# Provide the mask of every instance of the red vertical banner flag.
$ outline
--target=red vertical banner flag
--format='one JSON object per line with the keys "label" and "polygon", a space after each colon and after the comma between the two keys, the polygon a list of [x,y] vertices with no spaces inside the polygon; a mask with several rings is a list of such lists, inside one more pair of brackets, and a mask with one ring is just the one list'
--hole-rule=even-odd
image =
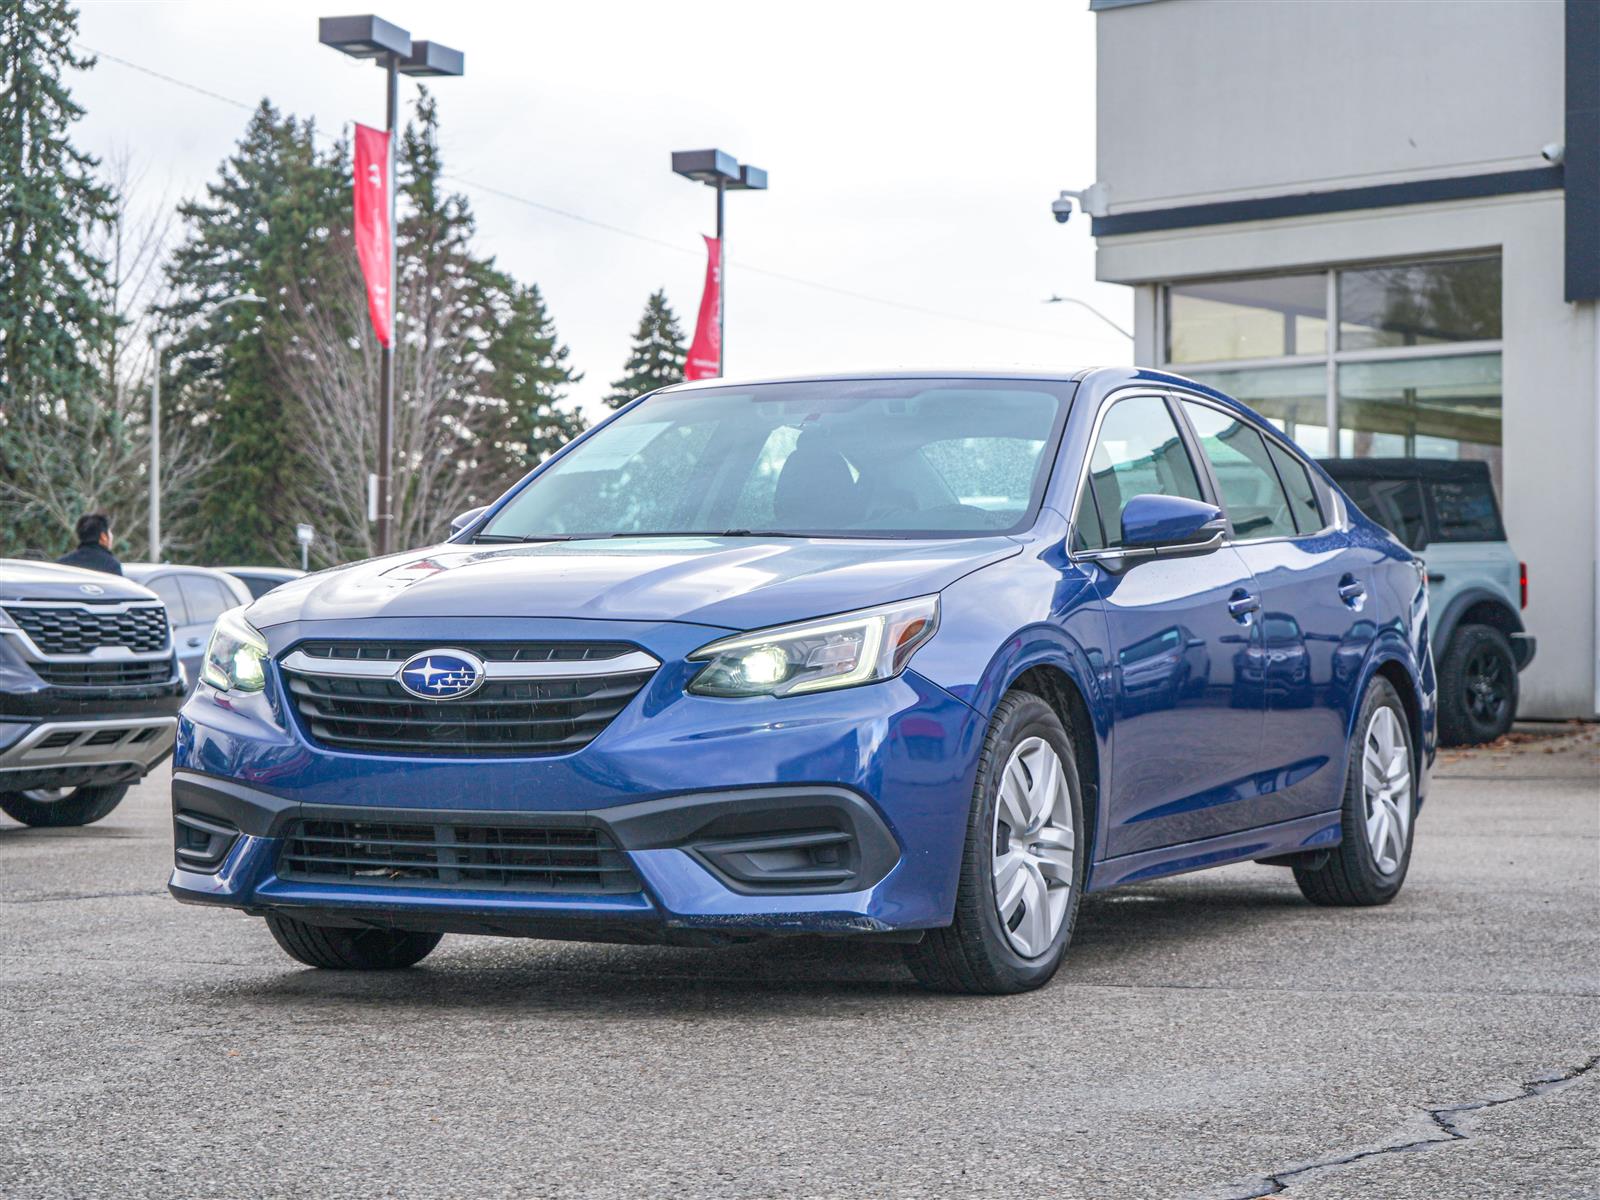
{"label": "red vertical banner flag", "polygon": [[392,346],[393,322],[390,252],[389,132],[356,124],[354,154],[354,230],[357,253],[367,290],[370,317],[379,342],[386,347]]}
{"label": "red vertical banner flag", "polygon": [[720,377],[722,356],[720,319],[721,301],[721,245],[719,239],[705,236],[708,258],[704,288],[694,337],[687,354],[685,376],[687,380],[695,380]]}

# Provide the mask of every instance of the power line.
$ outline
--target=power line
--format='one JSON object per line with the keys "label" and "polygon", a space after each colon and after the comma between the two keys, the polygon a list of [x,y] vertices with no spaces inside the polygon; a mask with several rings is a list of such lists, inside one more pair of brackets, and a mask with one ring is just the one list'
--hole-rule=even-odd
{"label": "power line", "polygon": [[[1035,336],[1059,339],[1061,333],[1020,326],[862,292],[740,261],[737,266],[740,270],[843,297],[909,312]],[[692,257],[698,257],[698,251],[674,242],[593,218],[459,175],[441,172],[441,178],[495,197],[567,220]],[[256,106],[77,41],[77,48],[94,56],[191,92],[245,111],[254,111]],[[319,131],[320,136],[333,140],[331,136]]]}

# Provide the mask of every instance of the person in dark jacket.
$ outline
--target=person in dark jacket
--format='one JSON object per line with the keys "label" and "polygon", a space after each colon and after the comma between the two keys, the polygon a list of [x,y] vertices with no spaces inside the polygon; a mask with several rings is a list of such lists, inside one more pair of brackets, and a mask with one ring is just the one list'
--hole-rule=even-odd
{"label": "person in dark jacket", "polygon": [[76,524],[76,532],[79,542],[77,549],[57,560],[62,564],[121,576],[123,572],[120,562],[111,551],[112,541],[110,517],[102,513],[91,513],[80,517]]}

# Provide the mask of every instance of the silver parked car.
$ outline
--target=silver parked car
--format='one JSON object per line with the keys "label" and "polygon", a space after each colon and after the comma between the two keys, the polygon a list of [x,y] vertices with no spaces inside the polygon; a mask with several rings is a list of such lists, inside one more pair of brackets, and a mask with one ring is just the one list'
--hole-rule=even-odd
{"label": "silver parked car", "polygon": [[190,691],[195,686],[212,627],[223,612],[252,602],[253,597],[245,584],[224,571],[203,567],[172,564],[125,563],[124,575],[154,591],[166,606],[173,633],[173,639]]}

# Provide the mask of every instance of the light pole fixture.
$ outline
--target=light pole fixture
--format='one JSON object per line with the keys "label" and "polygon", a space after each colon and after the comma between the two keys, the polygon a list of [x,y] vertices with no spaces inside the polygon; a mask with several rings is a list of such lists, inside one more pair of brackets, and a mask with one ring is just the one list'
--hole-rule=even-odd
{"label": "light pole fixture", "polygon": [[766,170],[747,164],[741,164],[731,155],[717,149],[674,151],[671,156],[672,170],[681,176],[714,188],[716,192],[716,231],[721,265],[720,300],[718,311],[718,375],[725,374],[726,351],[725,326],[728,257],[725,236],[724,199],[726,192],[741,190],[766,190],[768,183]]}
{"label": "light pole fixture", "polygon": [[1130,340],[1134,340],[1134,334],[1122,326],[1098,308],[1090,303],[1078,298],[1053,294],[1043,302],[1049,304],[1058,304],[1063,303],[1077,306],[1086,310],[1124,337]]}
{"label": "light pole fixture", "polygon": [[[153,361],[150,400],[150,457],[148,475],[148,554],[150,562],[160,562],[162,536],[161,527],[161,470],[160,465],[161,433],[160,393],[162,345],[159,328],[152,330],[150,337]],[[266,303],[265,298],[249,293],[225,297],[204,311],[204,315],[208,316],[227,306],[240,303]]]}
{"label": "light pole fixture", "polygon": [[[398,121],[398,74],[419,77],[461,76],[464,72],[463,53],[439,43],[412,39],[408,31],[372,14],[320,18],[319,41],[353,58],[371,60],[386,73],[386,132],[389,136],[386,181],[388,189],[388,253],[391,326],[398,330],[395,315],[397,263],[395,163],[394,136]],[[393,521],[392,487],[394,411],[394,355],[392,346],[381,346],[377,492],[376,538],[379,555],[392,551]]]}

